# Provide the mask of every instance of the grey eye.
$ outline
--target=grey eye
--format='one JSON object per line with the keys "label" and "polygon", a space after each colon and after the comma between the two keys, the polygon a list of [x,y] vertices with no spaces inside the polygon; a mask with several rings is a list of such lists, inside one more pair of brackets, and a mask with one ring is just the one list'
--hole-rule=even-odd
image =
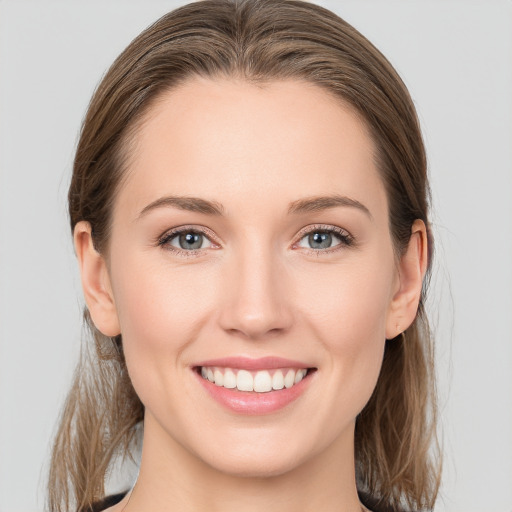
{"label": "grey eye", "polygon": [[340,237],[328,231],[314,231],[304,236],[299,242],[299,246],[314,249],[325,249],[333,247],[341,243]]}
{"label": "grey eye", "polygon": [[207,247],[211,247],[211,243],[207,237],[203,234],[198,232],[192,231],[187,231],[185,232],[178,233],[172,237],[169,241],[169,245],[185,250],[189,250],[202,249]]}

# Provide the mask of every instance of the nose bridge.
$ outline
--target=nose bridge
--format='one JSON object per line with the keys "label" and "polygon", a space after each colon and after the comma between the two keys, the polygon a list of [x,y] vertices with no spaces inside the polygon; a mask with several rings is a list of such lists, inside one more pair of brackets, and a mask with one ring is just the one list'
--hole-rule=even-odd
{"label": "nose bridge", "polygon": [[233,252],[231,262],[228,266],[226,293],[223,310],[221,314],[221,323],[223,328],[232,333],[237,333],[253,339],[265,337],[266,335],[287,329],[291,321],[291,313],[286,291],[286,277],[278,251],[274,250],[271,244],[258,241],[254,235],[245,239]]}

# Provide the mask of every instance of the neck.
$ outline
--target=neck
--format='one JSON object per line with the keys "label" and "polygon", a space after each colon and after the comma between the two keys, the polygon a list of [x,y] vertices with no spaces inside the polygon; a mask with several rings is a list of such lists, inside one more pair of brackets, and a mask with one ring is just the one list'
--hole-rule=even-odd
{"label": "neck", "polygon": [[153,420],[146,418],[142,456],[139,477],[130,497],[123,508],[124,512],[174,511],[187,512],[202,510],[225,512],[295,512],[299,510],[303,512],[361,512],[355,481],[353,438],[353,428],[326,449],[305,462],[282,474],[261,477],[243,476],[224,473],[207,464],[168,436]]}

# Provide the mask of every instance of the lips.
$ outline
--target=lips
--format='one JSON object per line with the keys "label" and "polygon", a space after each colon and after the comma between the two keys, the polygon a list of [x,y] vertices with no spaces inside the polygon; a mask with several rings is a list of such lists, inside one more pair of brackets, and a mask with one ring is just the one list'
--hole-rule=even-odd
{"label": "lips", "polygon": [[203,361],[193,367],[198,379],[208,395],[225,407],[237,413],[248,414],[264,414],[274,412],[284,407],[299,398],[308,389],[312,374],[317,370],[303,362],[272,356],[256,359],[242,357],[232,358],[226,358]]}
{"label": "lips", "polygon": [[199,367],[203,366],[210,367],[227,367],[248,370],[266,370],[284,368],[307,368],[312,366],[304,362],[273,356],[264,357],[255,359],[244,357],[228,357],[202,361],[197,363],[195,366]]}

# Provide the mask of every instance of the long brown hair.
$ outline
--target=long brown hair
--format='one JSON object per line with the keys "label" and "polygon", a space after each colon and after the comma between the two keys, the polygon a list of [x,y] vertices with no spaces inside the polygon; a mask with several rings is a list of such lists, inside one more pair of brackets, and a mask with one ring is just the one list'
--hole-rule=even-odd
{"label": "long brown hair", "polygon": [[[159,95],[194,75],[238,77],[250,82],[290,79],[307,80],[353,106],[366,123],[377,148],[377,163],[388,197],[390,230],[398,257],[408,243],[414,219],[422,219],[428,227],[429,195],[426,158],[417,116],[407,89],[387,59],[353,27],[325,8],[295,0],[201,0],[177,9],[162,17],[137,37],[115,61],[94,94],[82,127],[69,192],[69,211],[72,231],[79,220],[91,223],[94,246],[103,254],[107,250],[113,204],[125,171],[125,162],[142,118]],[[381,373],[374,393],[356,421],[355,441],[358,488],[374,497],[376,510],[404,507],[420,510],[432,509],[438,491],[440,471],[436,455],[436,406],[433,373],[433,346],[424,309],[425,285],[416,318],[405,334],[387,342]],[[84,317],[94,343],[86,341],[63,412],[54,445],[49,478],[49,510],[58,512],[72,508],[87,509],[93,502],[104,497],[104,479],[117,456],[126,454],[145,411],[129,380],[123,355],[122,337],[107,338],[95,328],[86,309]],[[432,258],[432,239],[429,231],[429,264]]]}

